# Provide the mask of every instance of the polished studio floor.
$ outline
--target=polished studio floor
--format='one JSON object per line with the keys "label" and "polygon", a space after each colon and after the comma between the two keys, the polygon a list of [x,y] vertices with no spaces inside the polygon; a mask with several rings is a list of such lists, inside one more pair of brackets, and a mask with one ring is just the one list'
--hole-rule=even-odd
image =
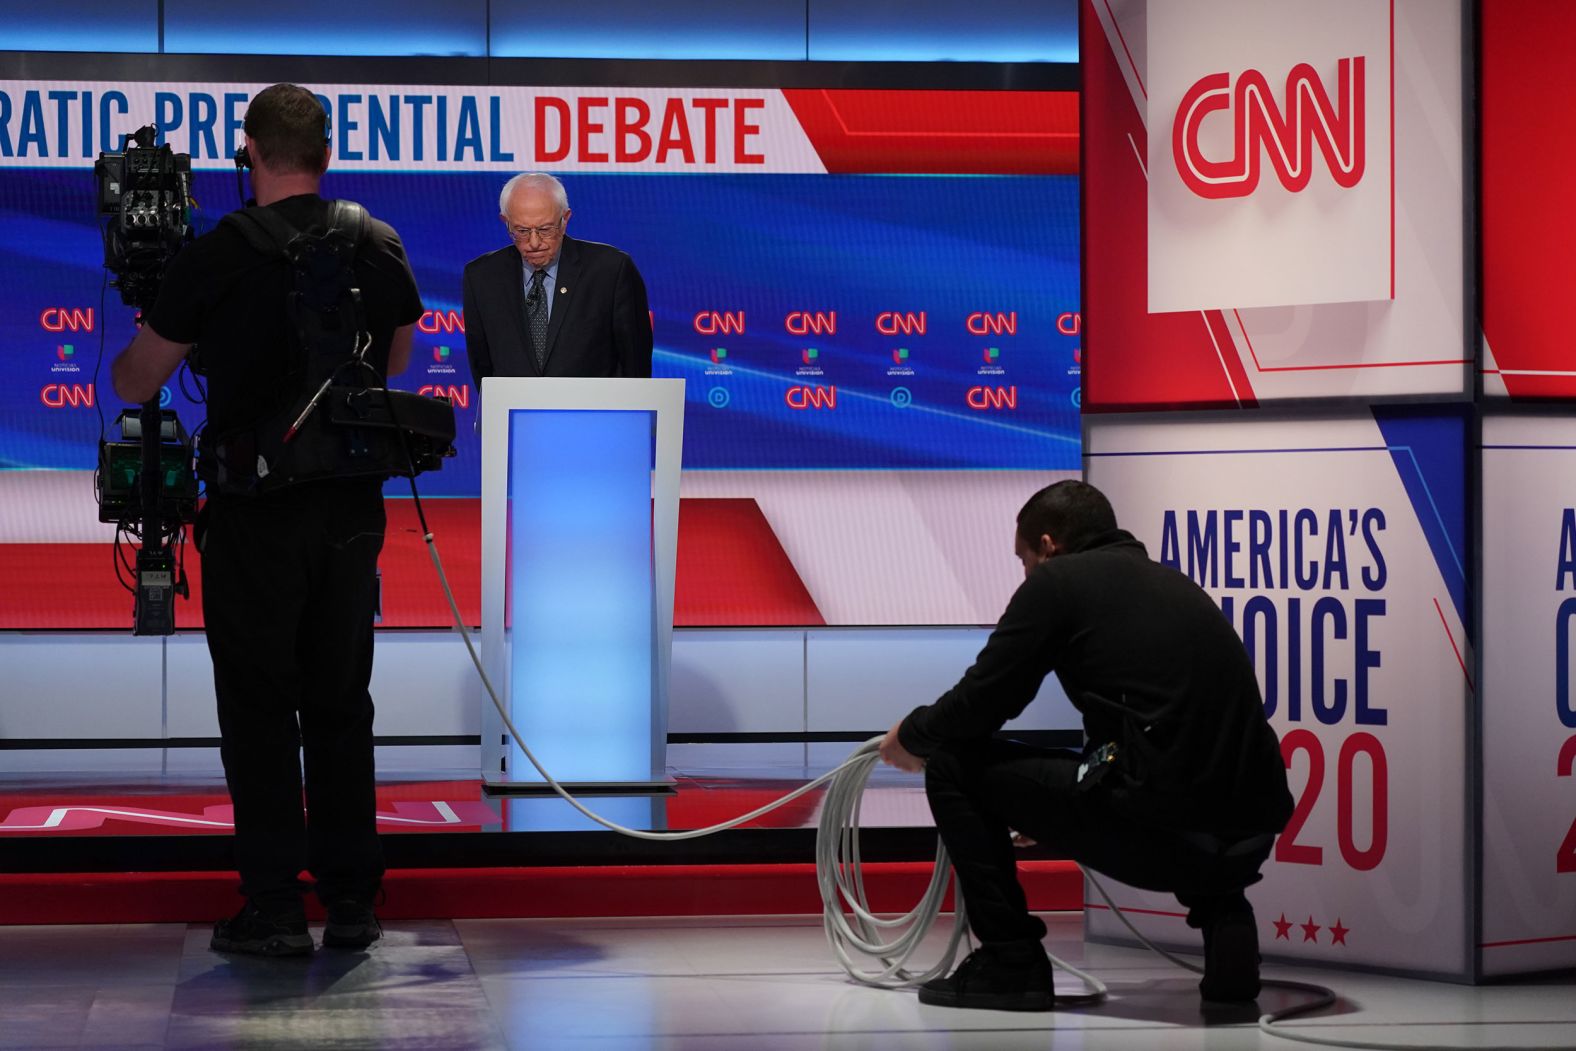
{"label": "polished studio floor", "polygon": [[[1101,1007],[1035,1015],[949,1010],[920,1006],[912,992],[889,992],[852,985],[833,962],[818,921],[806,918],[641,920],[473,920],[396,922],[384,942],[368,953],[324,952],[306,959],[274,960],[219,956],[207,950],[207,928],[181,925],[0,927],[0,1047],[371,1049],[671,1049],[952,1048],[985,1051],[1028,1048],[1130,1049],[1236,1049],[1295,1046],[1256,1030],[1252,1012],[1203,1015],[1191,977],[1145,951],[1083,944],[1079,916],[1051,916],[1050,950],[1106,980],[1113,997]],[[1270,974],[1328,984],[1342,995],[1336,1011],[1297,1027],[1318,1036],[1419,1047],[1570,1047],[1576,1044],[1576,1003],[1569,977],[1479,988],[1310,969],[1270,968]],[[1260,1009],[1283,1007],[1291,994],[1265,993]]]}

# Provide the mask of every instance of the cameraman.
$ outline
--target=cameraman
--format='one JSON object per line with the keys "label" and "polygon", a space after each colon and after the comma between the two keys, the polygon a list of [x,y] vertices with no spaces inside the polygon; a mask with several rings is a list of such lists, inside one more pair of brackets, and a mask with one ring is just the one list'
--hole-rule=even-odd
{"label": "cameraman", "polygon": [[[235,815],[236,859],[246,903],[235,917],[216,924],[211,944],[215,950],[271,955],[312,953],[298,874],[307,869],[328,912],[324,946],[365,949],[382,933],[372,909],[384,869],[375,823],[371,678],[377,563],[386,525],[379,478],[330,479],[253,495],[210,492],[195,533],[202,561],[203,609],[214,674],[223,761]],[[294,334],[285,317],[293,270],[283,256],[261,254],[231,223],[223,223],[177,255],[138,334],[113,363],[114,390],[131,403],[152,400],[195,344],[200,344],[208,376],[206,438],[254,430],[302,393],[291,367]],[[331,207],[317,192],[330,158],[327,114],[310,90],[279,83],[256,95],[243,123],[256,202],[301,231],[327,223]],[[355,255],[354,273],[372,342],[366,360],[384,377],[404,371],[411,353],[413,326],[424,309],[402,245],[394,229],[373,219]],[[303,754],[307,813],[302,810]]]}

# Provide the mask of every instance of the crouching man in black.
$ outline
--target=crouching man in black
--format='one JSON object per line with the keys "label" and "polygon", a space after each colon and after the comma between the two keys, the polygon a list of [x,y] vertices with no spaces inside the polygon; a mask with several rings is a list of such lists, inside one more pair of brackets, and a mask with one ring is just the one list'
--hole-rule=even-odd
{"label": "crouching man in black", "polygon": [[[1141,543],[1120,528],[1106,496],[1081,481],[1062,481],[1035,494],[1018,514],[1015,546],[1026,576],[972,667],[938,702],[917,708],[888,732],[879,751],[885,763],[925,775],[928,800],[961,886],[971,928],[981,944],[952,975],[923,985],[918,999],[933,1005],[1020,1010],[1051,1010],[1054,997],[1042,921],[1029,913],[1017,874],[1011,833],[1130,885],[1175,894],[1205,942],[1204,1000],[1251,1001],[1260,990],[1255,916],[1245,896],[1293,809],[1277,736],[1267,721],[1249,654],[1213,600],[1185,576],[1150,559]],[[1032,701],[1046,675],[1054,671],[1083,718],[1087,744],[1083,752],[1037,749],[991,736]]]}

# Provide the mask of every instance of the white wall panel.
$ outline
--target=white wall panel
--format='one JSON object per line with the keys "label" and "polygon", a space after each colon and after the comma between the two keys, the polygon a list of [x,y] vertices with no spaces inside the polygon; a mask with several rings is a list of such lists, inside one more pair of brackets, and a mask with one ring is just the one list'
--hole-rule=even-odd
{"label": "white wall panel", "polygon": [[380,632],[376,638],[371,694],[376,708],[375,731],[378,735],[443,735],[476,734],[480,732],[482,703],[490,704],[461,638],[454,632],[399,632]]}
{"label": "white wall panel", "polygon": [[[989,634],[989,629],[911,629],[810,630],[807,637],[808,728],[813,731],[886,729],[918,705],[930,703],[955,684],[973,662]],[[1008,729],[1079,729],[1082,723],[1053,676],[1019,719],[1009,724]]]}
{"label": "white wall panel", "polygon": [[219,736],[211,663],[204,632],[175,634],[167,639],[169,672],[168,679],[169,736],[215,738]]}
{"label": "white wall panel", "polygon": [[[690,629],[675,633],[669,730],[675,733],[781,733],[882,730],[917,704],[931,702],[957,680],[989,634],[985,629],[882,629],[748,630]],[[102,633],[75,635],[0,633],[0,737],[66,739],[115,736],[156,740],[164,733],[161,708],[161,651],[167,654],[168,737],[218,737],[210,658],[202,633],[183,633],[161,640]],[[460,638],[451,632],[380,632],[372,687],[380,736],[449,736],[478,734],[483,693]],[[742,766],[804,762],[804,745],[797,743],[707,746],[755,751],[707,751],[703,765]],[[1015,727],[1026,729],[1077,729],[1080,721],[1052,678]],[[450,765],[458,754],[419,748],[394,764],[403,769],[428,754],[434,767]],[[210,759],[178,750],[170,752],[171,768],[210,768]],[[145,767],[129,754],[105,760],[121,771]],[[835,764],[854,747],[837,743],[826,756]],[[24,769],[18,761],[3,760],[6,769]],[[685,753],[674,749],[669,756],[677,763]]]}
{"label": "white wall panel", "polygon": [[709,630],[675,631],[670,689],[669,732],[676,733],[800,732],[805,729],[804,633],[799,630]]}
{"label": "white wall panel", "polygon": [[0,738],[157,738],[161,732],[161,647],[158,639],[113,635],[79,635],[32,633],[0,633]]}

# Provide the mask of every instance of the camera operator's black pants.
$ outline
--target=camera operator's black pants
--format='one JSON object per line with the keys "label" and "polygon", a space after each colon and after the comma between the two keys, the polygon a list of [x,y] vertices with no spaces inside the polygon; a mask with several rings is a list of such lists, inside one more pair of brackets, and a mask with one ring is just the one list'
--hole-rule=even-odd
{"label": "camera operator's black pants", "polygon": [[1063,856],[1134,887],[1172,893],[1190,912],[1190,925],[1201,926],[1215,913],[1235,913],[1248,908],[1242,889],[1259,880],[1259,870],[1274,841],[1267,836],[1248,844],[1247,851],[1227,853],[1204,846],[1187,834],[1139,823],[1112,810],[1098,787],[1086,793],[1078,790],[1076,779],[1081,757],[1073,751],[1037,749],[1014,741],[991,740],[967,746],[942,749],[926,761],[926,792],[936,823],[962,888],[971,929],[982,944],[1039,941],[1046,935],[1045,923],[1030,913],[1016,873],[1016,858],[1008,830],[1017,831]]}
{"label": "camera operator's black pants", "polygon": [[235,813],[236,859],[244,894],[266,912],[299,909],[302,869],[310,871],[323,902],[352,898],[370,903],[385,869],[375,825],[373,706],[368,688],[372,667],[377,562],[386,525],[379,483],[373,480],[319,482],[259,498],[214,497],[199,520],[204,617],[214,670],[223,763]]}

